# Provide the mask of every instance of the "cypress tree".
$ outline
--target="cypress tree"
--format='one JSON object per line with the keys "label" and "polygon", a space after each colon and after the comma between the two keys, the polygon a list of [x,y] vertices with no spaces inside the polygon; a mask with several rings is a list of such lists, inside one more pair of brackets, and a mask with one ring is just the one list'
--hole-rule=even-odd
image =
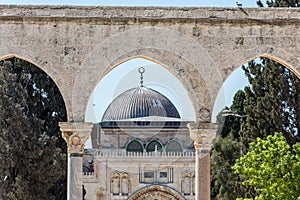
{"label": "cypress tree", "polygon": [[58,125],[58,121],[66,121],[66,113],[64,103],[58,90],[49,76],[39,69],[28,62],[16,58],[12,58],[1,63],[1,111],[0,115],[1,121],[1,126],[0,145],[6,147],[1,150],[1,180],[3,181],[2,194],[2,199],[66,199],[66,146],[61,138]]}
{"label": "cypress tree", "polygon": [[245,92],[246,98],[244,102],[244,109],[247,116],[246,122],[244,125],[243,135],[245,136],[244,144],[247,145],[251,142],[255,141],[258,136],[262,139],[266,139],[267,136],[276,132],[282,132],[290,146],[299,140],[299,125],[300,103],[299,98],[300,94],[298,89],[299,85],[299,80],[294,73],[289,70],[284,66],[272,60],[265,58],[261,58],[260,62],[257,63],[253,61],[249,62],[247,66],[243,66],[243,68],[251,86],[245,87]]}
{"label": "cypress tree", "polygon": [[252,197],[256,194],[253,189],[249,189],[242,185],[242,178],[240,174],[235,174],[232,167],[235,163],[236,159],[240,158],[245,150],[244,144],[242,142],[242,132],[241,127],[243,118],[231,115],[223,116],[225,110],[230,110],[236,114],[240,116],[244,116],[244,105],[245,95],[244,91],[240,90],[234,96],[232,104],[229,108],[225,108],[218,114],[217,119],[217,124],[219,124],[216,138],[214,141],[213,148],[211,152],[211,194],[213,198],[220,199],[235,199],[242,196],[245,197]]}
{"label": "cypress tree", "polygon": [[[254,142],[258,138],[266,139],[268,135],[272,135],[276,132],[282,132],[288,143],[291,146],[300,140],[299,134],[300,98],[300,82],[298,77],[284,66],[274,61],[267,58],[262,58],[251,61],[243,67],[245,74],[251,86],[246,86],[243,92],[239,91],[235,95],[231,110],[237,111],[241,115],[245,115],[242,121],[233,121],[238,119],[231,116],[226,116],[223,127],[220,126],[221,130],[217,130],[219,134],[215,140],[214,147],[211,154],[212,182],[212,194],[217,194],[219,198],[233,199],[237,197],[247,198],[256,196],[253,188],[244,188],[241,184],[242,179],[239,175],[235,176],[231,168],[235,160],[239,158],[241,154],[238,154],[239,146],[243,151],[243,155],[247,153],[250,142]],[[222,123],[222,118],[218,115],[218,121]],[[238,128],[239,124],[242,129]],[[239,193],[239,196],[234,196]]]}

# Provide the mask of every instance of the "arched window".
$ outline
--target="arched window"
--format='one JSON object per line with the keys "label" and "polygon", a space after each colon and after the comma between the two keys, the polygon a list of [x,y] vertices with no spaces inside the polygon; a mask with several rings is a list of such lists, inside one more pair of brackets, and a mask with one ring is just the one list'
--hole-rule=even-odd
{"label": "arched window", "polygon": [[185,171],[183,174],[181,184],[181,191],[183,195],[190,195],[191,191],[191,173],[189,171]]}
{"label": "arched window", "polygon": [[191,175],[191,183],[192,195],[195,195],[195,175],[194,171]]}
{"label": "arched window", "polygon": [[182,149],[182,145],[176,140],[172,140],[170,141],[169,141],[166,147],[166,152],[180,152],[184,151]]}
{"label": "arched window", "polygon": [[130,178],[128,174],[126,173],[122,173],[121,178],[121,191],[122,195],[128,195],[130,192]]}
{"label": "arched window", "polygon": [[162,151],[162,144],[159,140],[155,139],[153,140],[152,140],[147,144],[146,149],[147,152],[152,152],[156,150],[158,151]]}
{"label": "arched window", "polygon": [[116,172],[112,174],[111,179],[111,193],[114,195],[119,195],[120,191],[120,174]]}
{"label": "arched window", "polygon": [[127,144],[126,151],[129,152],[141,152],[141,154],[144,150],[144,149],[142,144],[139,140],[135,139],[131,141]]}

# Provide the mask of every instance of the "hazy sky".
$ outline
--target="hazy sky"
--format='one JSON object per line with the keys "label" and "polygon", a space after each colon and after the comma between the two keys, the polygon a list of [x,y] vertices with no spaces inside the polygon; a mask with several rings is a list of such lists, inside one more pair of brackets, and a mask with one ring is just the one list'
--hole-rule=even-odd
{"label": "hazy sky", "polygon": [[[194,110],[190,99],[187,92],[179,80],[165,68],[154,62],[141,58],[135,58],[123,63],[109,72],[104,78],[102,78],[89,100],[88,107],[86,114],[86,121],[99,122],[106,109],[113,99],[114,99],[120,94],[129,89],[140,86],[141,76],[138,70],[142,66],[145,70],[143,77],[143,85],[159,92],[169,98],[175,106],[180,114],[181,118],[184,119],[194,121],[195,119]],[[103,94],[105,94],[105,98],[103,98]]]}
{"label": "hazy sky", "polygon": [[[85,6],[93,5],[97,5],[102,6],[100,5],[111,6],[196,6],[229,7],[236,7],[236,0],[80,0],[82,1],[76,0],[72,0],[74,1],[68,0],[63,1],[61,0],[50,0],[52,1],[40,0],[0,0],[0,4],[18,4],[23,5],[27,4],[44,5],[87,5]],[[243,4],[243,7],[257,7],[256,0],[240,0],[239,2]]]}

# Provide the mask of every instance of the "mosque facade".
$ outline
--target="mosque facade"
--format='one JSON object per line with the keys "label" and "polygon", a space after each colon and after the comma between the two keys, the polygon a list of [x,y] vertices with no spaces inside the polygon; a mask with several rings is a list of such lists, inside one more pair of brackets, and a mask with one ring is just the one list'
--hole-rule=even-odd
{"label": "mosque facade", "polygon": [[129,89],[121,94],[113,100],[106,110],[101,121],[95,124],[91,135],[92,149],[86,150],[83,159],[83,171],[82,176],[85,200],[113,200],[128,199],[132,200],[143,199],[151,200],[152,199],[195,199],[195,154],[193,141],[190,137],[187,125],[190,122],[181,118],[179,113],[171,101],[166,97],[157,91],[143,85],[142,76],[141,77],[141,85],[137,87]]}

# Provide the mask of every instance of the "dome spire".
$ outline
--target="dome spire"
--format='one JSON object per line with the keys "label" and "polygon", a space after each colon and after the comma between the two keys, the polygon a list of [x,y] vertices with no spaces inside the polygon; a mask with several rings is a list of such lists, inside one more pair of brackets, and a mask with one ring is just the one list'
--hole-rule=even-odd
{"label": "dome spire", "polygon": [[138,70],[141,75],[140,77],[141,81],[140,82],[142,88],[143,86],[143,74],[145,71],[146,70],[142,67],[141,66]]}

